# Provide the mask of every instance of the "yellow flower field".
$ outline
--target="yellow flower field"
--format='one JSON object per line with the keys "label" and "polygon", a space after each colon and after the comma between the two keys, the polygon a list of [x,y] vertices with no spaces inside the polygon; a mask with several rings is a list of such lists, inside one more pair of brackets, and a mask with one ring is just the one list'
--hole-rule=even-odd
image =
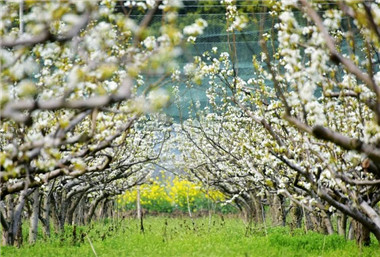
{"label": "yellow flower field", "polygon": [[[200,209],[207,209],[212,204],[219,203],[219,205],[225,200],[225,196],[219,191],[212,189],[203,188],[201,185],[175,176],[174,179],[167,178],[162,174],[161,179],[157,177],[151,180],[149,184],[144,184],[139,187],[140,192],[141,204],[147,210],[163,212],[171,212],[176,209],[186,211],[189,207],[192,211],[196,211]],[[118,204],[124,206],[128,209],[135,209],[137,198],[137,187],[126,192],[118,198]]]}

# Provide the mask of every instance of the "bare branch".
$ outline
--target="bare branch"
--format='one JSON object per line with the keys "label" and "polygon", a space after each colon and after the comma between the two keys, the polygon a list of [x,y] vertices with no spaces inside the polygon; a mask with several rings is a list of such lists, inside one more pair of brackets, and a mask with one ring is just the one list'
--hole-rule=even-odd
{"label": "bare branch", "polygon": [[284,118],[293,125],[302,131],[303,131],[310,134],[312,133],[312,131],[311,127],[306,125],[296,118],[292,117],[288,115],[285,115]]}
{"label": "bare branch", "polygon": [[140,42],[141,38],[142,35],[147,26],[149,25],[153,18],[153,16],[156,12],[157,11],[159,6],[162,1],[160,0],[156,0],[154,7],[148,11],[148,12],[144,17],[140,24],[139,23],[139,28],[136,34],[136,36],[134,40],[134,44],[136,47],[139,42]]}
{"label": "bare branch", "polygon": [[342,175],[338,173],[336,173],[335,176],[340,179],[349,184],[354,185],[367,186],[380,185],[380,180],[359,180],[351,179],[346,176]]}

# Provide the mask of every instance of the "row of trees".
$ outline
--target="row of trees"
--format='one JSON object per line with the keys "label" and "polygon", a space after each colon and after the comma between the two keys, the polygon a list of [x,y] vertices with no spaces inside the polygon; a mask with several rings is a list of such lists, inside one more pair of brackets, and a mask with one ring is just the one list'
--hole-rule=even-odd
{"label": "row of trees", "polygon": [[[104,215],[113,204],[113,198],[131,187],[144,183],[147,177],[154,169],[153,165],[161,154],[163,144],[169,137],[171,119],[155,113],[167,103],[169,95],[159,87],[169,79],[170,71],[175,65],[174,58],[178,55],[183,38],[182,33],[176,26],[176,14],[179,6],[176,1],[146,1],[145,5],[123,6],[123,12],[116,8],[117,1],[30,1],[8,2],[1,4],[1,80],[0,111],[1,115],[0,158],[0,179],[2,242],[6,244],[22,244],[22,219],[30,218],[30,243],[36,242],[38,222],[43,225],[44,233],[49,237],[51,220],[57,230],[63,230],[65,224],[88,224],[100,207],[99,215]],[[147,32],[154,13],[159,9],[163,11],[161,30],[151,37]],[[133,9],[139,10],[144,17],[139,23],[129,17]],[[148,82],[151,76],[160,77],[155,82]]]}
{"label": "row of trees", "polygon": [[[378,204],[380,199],[379,111],[380,73],[379,69],[380,31],[380,7],[378,1],[362,1],[338,2],[328,9],[311,0],[273,2],[267,13],[273,17],[275,25],[270,32],[261,34],[261,56],[253,56],[253,73],[249,78],[240,77],[237,65],[238,50],[231,39],[230,53],[220,53],[215,49],[195,58],[194,63],[187,66],[187,79],[189,86],[196,85],[200,78],[207,81],[208,106],[204,108],[194,100],[193,108],[199,110],[191,119],[185,120],[176,129],[176,137],[174,143],[180,150],[182,158],[175,163],[192,177],[207,185],[216,186],[250,214],[261,218],[263,200],[272,207],[273,220],[284,224],[288,210],[285,205],[287,199],[297,206],[296,211],[311,229],[314,224],[329,233],[335,232],[331,216],[337,217],[339,233],[346,235],[347,217],[352,217],[352,228],[359,243],[369,244],[371,231],[380,242],[380,220]],[[242,19],[232,0],[224,1],[227,9],[226,14],[232,36],[245,28],[247,20]],[[301,17],[294,15],[294,11],[301,11],[305,14]]]}
{"label": "row of trees", "polygon": [[[334,232],[331,216],[339,216],[339,233],[346,234],[347,217],[351,217],[358,241],[368,245],[370,231],[380,241],[380,220],[378,208],[380,197],[380,151],[379,147],[380,93],[379,53],[380,45],[380,9],[378,1],[352,1],[320,6],[318,1],[299,0],[263,1],[275,25],[269,32],[260,34],[261,56],[253,56],[253,68],[250,78],[239,76],[238,50],[234,44],[234,35],[248,27],[249,18],[237,8],[234,1],[220,1],[226,7],[226,19],[231,51],[220,53],[214,48],[181,69],[173,61],[181,52],[180,46],[202,33],[207,23],[200,19],[182,31],[176,25],[177,12],[182,1],[139,1],[122,9],[116,8],[116,1],[98,1],[75,1],[39,3],[24,1],[2,5],[1,41],[1,150],[0,155],[1,205],[0,212],[4,244],[20,243],[22,217],[31,217],[30,241],[35,242],[38,220],[44,225],[45,233],[49,235],[50,217],[61,230],[65,223],[85,223],[90,221],[99,205],[105,214],[112,197],[135,185],[141,184],[152,169],[150,165],[160,159],[178,170],[187,171],[189,177],[221,191],[252,217],[261,217],[263,200],[272,205],[273,221],[284,224],[288,212],[284,204],[289,198],[296,207],[296,213],[304,217],[311,228],[323,227],[329,234]],[[208,107],[192,104],[198,111],[194,117],[172,126],[168,120],[160,115],[145,115],[162,108],[168,102],[169,95],[159,87],[171,80],[176,101],[181,101],[176,83],[198,84],[202,80],[207,82]],[[157,9],[163,10],[161,30],[153,36],[148,35],[148,27]],[[129,17],[130,8],[141,9],[145,16],[139,23]],[[295,16],[293,11],[303,11],[303,17]]]}

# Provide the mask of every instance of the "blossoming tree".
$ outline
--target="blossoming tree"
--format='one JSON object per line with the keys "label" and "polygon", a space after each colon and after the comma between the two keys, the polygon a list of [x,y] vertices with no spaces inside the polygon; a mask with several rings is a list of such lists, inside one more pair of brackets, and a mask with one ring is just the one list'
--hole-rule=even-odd
{"label": "blossoming tree", "polygon": [[[39,216],[48,229],[49,210],[55,209],[54,215],[61,229],[66,220],[71,221],[73,214],[82,198],[88,222],[100,201],[119,193],[135,184],[141,183],[148,171],[144,165],[158,158],[160,145],[168,137],[165,131],[167,120],[143,121],[146,114],[157,111],[168,102],[168,94],[160,88],[175,65],[174,58],[181,52],[178,46],[183,40],[182,33],[176,26],[176,14],[181,1],[139,1],[119,6],[116,1],[73,1],[55,2],[28,1],[10,2],[1,5],[1,78],[0,113],[1,119],[0,166],[1,223],[5,244],[21,243],[21,223],[24,207],[31,204],[33,212],[31,216],[31,242],[35,241]],[[164,13],[160,31],[149,32],[149,26],[156,11]],[[46,215],[39,215],[40,192],[44,194]],[[142,19],[138,21],[130,16],[132,12],[141,14]]]}
{"label": "blossoming tree", "polygon": [[[90,222],[98,205],[107,210],[107,200],[134,185],[142,183],[154,162],[165,152],[172,165],[207,186],[215,187],[255,218],[265,219],[263,203],[272,202],[283,224],[286,219],[285,201],[289,198],[303,214],[307,223],[323,226],[327,233],[334,233],[331,216],[338,215],[340,234],[346,234],[347,216],[352,218],[352,229],[360,243],[368,244],[371,231],[380,242],[380,214],[378,209],[380,177],[380,157],[379,134],[380,130],[379,87],[380,12],[379,1],[343,1],[326,5],[321,1],[294,0],[262,1],[267,14],[273,18],[273,28],[264,31],[264,21],[257,19],[260,26],[260,55],[252,55],[252,69],[248,78],[240,74],[238,63],[239,51],[235,43],[236,36],[249,27],[251,16],[240,12],[233,0],[221,0],[226,9],[226,23],[229,45],[229,53],[212,48],[181,69],[173,60],[182,52],[178,46],[186,42],[194,43],[208,24],[202,18],[181,30],[176,26],[177,10],[181,3],[175,0],[126,2],[123,6],[117,6],[115,1],[98,1],[33,2],[23,1],[1,5],[1,84],[0,107],[1,115],[0,166],[1,222],[5,243],[12,244],[20,239],[21,218],[26,205],[31,205],[31,241],[35,240],[37,224],[40,217],[48,235],[50,216],[61,229],[66,222]],[[167,104],[168,95],[160,86],[169,80],[173,85],[173,94],[179,96],[175,83],[180,83],[183,77],[188,87],[207,81],[208,106],[174,128],[175,133],[170,133],[167,120],[145,115],[158,110]],[[156,11],[164,12],[159,31],[150,31],[149,26]],[[138,10],[145,14],[139,23],[130,16]],[[44,215],[39,215],[40,193],[44,194]],[[170,157],[173,147],[181,153]],[[196,101],[192,106],[198,110],[202,107]]]}
{"label": "blossoming tree", "polygon": [[[249,79],[241,77],[236,63],[238,50],[232,46],[230,53],[217,54],[217,49],[195,58],[194,63],[190,65],[187,73],[189,80],[208,79],[209,85],[207,92],[210,105],[214,108],[208,113],[201,113],[198,122],[186,121],[182,129],[187,134],[193,131],[186,157],[193,164],[191,168],[202,169],[207,179],[211,178],[217,183],[240,188],[231,192],[237,199],[257,186],[262,190],[271,190],[288,198],[308,212],[322,214],[328,232],[333,232],[329,217],[336,212],[341,218],[340,232],[345,233],[346,215],[356,221],[352,225],[359,242],[368,244],[370,231],[380,240],[379,212],[377,206],[379,199],[379,175],[378,142],[379,128],[378,101],[379,73],[379,2],[348,1],[325,6],[313,1],[297,1],[281,1],[268,3],[268,15],[272,15],[275,25],[268,33],[261,32],[261,56],[253,55],[253,71]],[[240,15],[233,1],[224,1],[227,9],[228,31],[233,35],[244,29],[249,21]],[[300,11],[304,14],[295,16],[294,11]]]}

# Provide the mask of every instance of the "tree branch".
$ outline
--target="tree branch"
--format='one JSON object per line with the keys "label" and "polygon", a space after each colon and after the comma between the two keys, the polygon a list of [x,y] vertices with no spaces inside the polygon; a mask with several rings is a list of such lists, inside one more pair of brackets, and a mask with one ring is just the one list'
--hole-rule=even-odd
{"label": "tree branch", "polygon": [[4,39],[0,41],[0,48],[12,48],[18,46],[31,46],[48,41],[65,42],[70,40],[74,37],[78,35],[80,31],[86,27],[90,19],[90,14],[92,13],[88,9],[82,16],[81,20],[69,31],[61,35],[55,35],[50,32],[47,24],[44,30],[38,35],[31,37],[25,38],[21,37],[17,39]]}
{"label": "tree branch", "polygon": [[313,127],[312,132],[316,138],[325,140],[331,142],[348,150],[355,150],[361,153],[366,154],[369,158],[375,162],[380,163],[380,150],[373,145],[367,144],[358,139],[350,138],[341,134],[319,125]]}
{"label": "tree branch", "polygon": [[126,78],[121,84],[118,90],[115,94],[91,97],[86,99],[68,100],[64,98],[60,98],[45,100],[35,100],[31,98],[23,100],[13,101],[7,103],[2,111],[0,118],[3,119],[7,118],[12,119],[17,122],[29,124],[32,122],[29,113],[29,115],[23,113],[23,111],[46,110],[73,109],[91,109],[99,107],[103,107],[114,103],[129,99],[131,96],[132,81],[130,78]]}
{"label": "tree branch", "polygon": [[302,4],[304,6],[304,10],[313,21],[318,28],[324,38],[327,47],[330,53],[332,60],[342,64],[347,70],[349,72],[355,75],[359,79],[365,83],[376,95],[376,99],[377,104],[376,113],[379,119],[380,117],[380,111],[379,107],[380,95],[380,88],[370,76],[364,72],[359,69],[354,63],[354,62],[349,59],[342,56],[337,50],[335,46],[335,40],[330,35],[328,31],[324,25],[322,19],[307,0],[299,0]]}

